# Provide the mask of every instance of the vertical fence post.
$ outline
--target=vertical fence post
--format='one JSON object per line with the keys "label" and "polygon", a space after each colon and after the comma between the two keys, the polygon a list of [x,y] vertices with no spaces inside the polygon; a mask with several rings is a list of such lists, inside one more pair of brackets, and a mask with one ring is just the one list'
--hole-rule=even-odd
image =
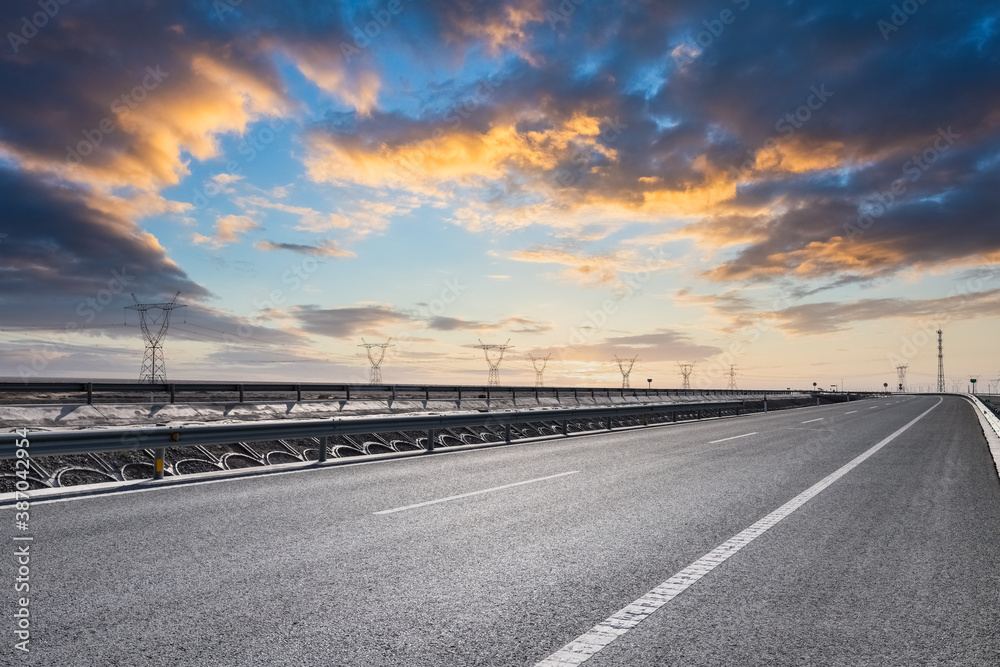
{"label": "vertical fence post", "polygon": [[154,450],[155,462],[155,467],[153,479],[156,480],[161,480],[164,476],[164,470],[165,448],[161,447]]}
{"label": "vertical fence post", "polygon": [[172,383],[168,385],[169,389],[170,397],[170,403],[175,403],[175,385]]}
{"label": "vertical fence post", "polygon": [[319,445],[318,462],[324,462],[328,460],[329,436],[321,436],[319,439]]}
{"label": "vertical fence post", "polygon": [[237,386],[238,390],[239,402],[243,402],[244,400],[244,388],[242,384],[241,384]]}
{"label": "vertical fence post", "polygon": [[297,396],[296,401],[301,403],[302,399],[302,392],[301,385],[296,385],[296,394]]}
{"label": "vertical fence post", "polygon": [[607,430],[612,430],[612,417],[609,415],[606,419],[606,426]]}
{"label": "vertical fence post", "polygon": [[562,423],[563,432],[564,436],[569,436],[568,425],[569,427],[569,421],[567,420],[563,420]]}
{"label": "vertical fence post", "polygon": [[428,428],[427,433],[427,444],[426,451],[430,452],[434,451],[434,447],[435,445],[434,441],[435,437],[435,429],[431,428]]}
{"label": "vertical fence post", "polygon": [[510,445],[511,439],[511,423],[505,424],[504,432],[505,442]]}

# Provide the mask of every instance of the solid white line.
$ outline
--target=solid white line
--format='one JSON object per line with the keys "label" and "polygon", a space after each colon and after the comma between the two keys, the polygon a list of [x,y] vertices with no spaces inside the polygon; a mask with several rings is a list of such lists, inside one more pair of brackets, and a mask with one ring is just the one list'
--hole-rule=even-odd
{"label": "solid white line", "polygon": [[713,441],[711,441],[707,444],[714,444],[740,438],[751,436],[757,434],[757,432],[754,432],[745,434],[734,436]]}
{"label": "solid white line", "polygon": [[814,419],[802,422],[802,424],[806,424],[811,423],[818,421],[824,420],[826,418],[816,418],[818,419]]}
{"label": "solid white line", "polygon": [[944,399],[939,397],[938,403],[839,469],[732,538],[722,544],[646,594],[540,662],[536,663],[535,667],[552,667],[582,664],[616,639],[625,634],[737,552],[891,442],[938,406]]}
{"label": "solid white line", "polygon": [[849,411],[843,414],[846,414],[844,415],[851,414],[858,412],[855,410],[853,411]]}
{"label": "solid white line", "polygon": [[553,475],[509,484],[442,498],[391,509],[379,511],[374,513],[376,515],[384,515],[436,504],[469,497],[505,489],[548,480],[579,473],[581,471],[571,471]]}

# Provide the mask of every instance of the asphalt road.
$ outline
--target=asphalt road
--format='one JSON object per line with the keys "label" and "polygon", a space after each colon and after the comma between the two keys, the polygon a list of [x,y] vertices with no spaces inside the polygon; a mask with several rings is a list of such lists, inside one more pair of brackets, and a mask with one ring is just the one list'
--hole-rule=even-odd
{"label": "asphalt road", "polygon": [[[31,653],[14,652],[13,620],[5,613],[0,663],[43,665],[330,665],[533,666],[865,452],[939,402],[937,397],[893,398],[476,450],[45,503],[31,506]],[[960,398],[946,398],[927,415],[589,659],[588,665],[1000,665],[1000,483],[972,407]],[[1,569],[13,584],[16,566],[10,540]],[[13,508],[0,509],[2,525],[13,526]]]}

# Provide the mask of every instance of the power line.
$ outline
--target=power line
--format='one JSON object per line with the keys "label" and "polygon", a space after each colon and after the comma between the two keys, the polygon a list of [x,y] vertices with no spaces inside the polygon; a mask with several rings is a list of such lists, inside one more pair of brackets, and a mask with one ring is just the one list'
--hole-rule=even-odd
{"label": "power line", "polygon": [[[502,361],[505,351],[513,346],[509,346],[509,338],[506,343],[501,345],[495,344],[484,344],[479,338],[479,347],[483,350],[485,358],[489,366],[488,381],[488,386],[499,386],[499,366]],[[495,351],[495,356],[491,359],[490,352]]]}
{"label": "power line", "polygon": [[395,346],[390,345],[391,337],[384,343],[375,343],[369,344],[362,338],[363,344],[359,346],[365,348],[371,365],[370,374],[370,384],[375,385],[383,385],[381,373],[381,365],[384,359],[387,348]]}
{"label": "power line", "polygon": [[[167,332],[172,311],[187,306],[175,304],[180,292],[177,292],[171,302],[141,304],[133,293],[134,305],[124,306],[125,310],[135,310],[139,312],[140,318],[140,325],[146,345],[143,361],[140,373],[139,382],[152,384],[163,383],[167,382],[163,355],[162,344]],[[160,311],[154,317],[151,312]],[[158,323],[160,328],[155,328]]]}
{"label": "power line", "polygon": [[634,364],[638,359],[638,354],[630,359],[626,358],[627,359],[620,358],[615,354],[614,359],[618,366],[622,374],[622,389],[629,389],[630,387],[629,376]]}
{"label": "power line", "polygon": [[[536,380],[535,387],[543,387],[543,373],[547,364],[547,361],[551,358],[551,353],[543,357],[535,357],[529,353],[528,355],[531,361],[536,374]],[[538,367],[539,360],[542,363],[541,368]]]}
{"label": "power line", "polygon": [[680,370],[680,374],[683,378],[682,389],[691,389],[690,381],[690,377],[693,372],[694,363],[687,364],[677,363]]}

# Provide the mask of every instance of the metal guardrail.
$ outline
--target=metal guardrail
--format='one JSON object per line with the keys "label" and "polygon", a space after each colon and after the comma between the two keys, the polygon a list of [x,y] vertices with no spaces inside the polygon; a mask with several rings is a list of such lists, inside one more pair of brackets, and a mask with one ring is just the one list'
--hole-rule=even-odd
{"label": "metal guardrail", "polygon": [[166,394],[170,403],[176,403],[178,394],[233,393],[240,403],[251,393],[273,393],[294,394],[297,401],[301,401],[304,394],[331,394],[349,400],[362,394],[373,397],[397,400],[404,396],[418,396],[426,400],[439,397],[443,400],[483,397],[487,399],[500,399],[509,396],[514,400],[519,396],[565,398],[571,396],[577,399],[582,397],[643,396],[659,397],[676,396],[737,396],[741,397],[789,395],[796,392],[785,390],[699,390],[636,388],[632,389],[585,387],[551,387],[539,388],[523,386],[378,385],[313,383],[245,383],[213,382],[150,384],[103,382],[0,382],[0,395],[46,393],[86,395],[88,404],[94,403],[95,396],[115,394]]}
{"label": "metal guardrail", "polygon": [[16,442],[25,437],[30,441],[30,449],[32,457],[111,451],[214,445],[279,439],[316,437],[323,439],[338,435],[350,435],[396,431],[426,431],[430,433],[441,429],[474,426],[505,426],[508,437],[510,425],[543,421],[559,423],[602,420],[608,429],[615,418],[668,415],[676,417],[680,413],[691,413],[698,417],[756,410],[741,401],[691,404],[649,404],[645,405],[566,409],[546,409],[411,416],[404,415],[369,418],[328,419],[270,422],[244,422],[236,424],[209,424],[128,428],[106,428],[65,431],[28,430],[26,436],[10,433],[0,434],[0,458],[15,457]]}

